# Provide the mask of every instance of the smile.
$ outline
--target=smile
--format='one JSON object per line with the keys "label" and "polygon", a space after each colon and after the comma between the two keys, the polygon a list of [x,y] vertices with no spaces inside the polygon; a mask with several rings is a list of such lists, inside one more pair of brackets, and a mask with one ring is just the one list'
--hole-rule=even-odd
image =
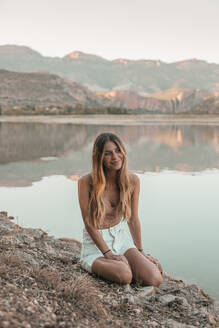
{"label": "smile", "polygon": [[112,165],[117,165],[121,163],[121,161],[119,160],[117,161],[111,162]]}

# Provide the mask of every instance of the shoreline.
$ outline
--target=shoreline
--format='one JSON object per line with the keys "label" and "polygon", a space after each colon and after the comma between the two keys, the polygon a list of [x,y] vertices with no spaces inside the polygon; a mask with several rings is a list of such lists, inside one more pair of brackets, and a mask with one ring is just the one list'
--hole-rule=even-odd
{"label": "shoreline", "polygon": [[147,289],[133,282],[129,285],[121,285],[102,280],[93,274],[88,274],[80,268],[79,258],[81,245],[78,241],[68,238],[61,238],[57,239],[40,229],[24,228],[12,222],[13,218],[3,211],[0,216],[0,328],[27,328],[52,327],[56,328],[87,327],[137,327],[142,328],[146,327],[155,328],[205,328],[218,327],[219,321],[219,302],[210,297],[196,284],[189,284],[164,274],[164,282],[155,291],[154,295],[147,295]]}
{"label": "shoreline", "polygon": [[4,115],[0,116],[0,122],[13,123],[27,123],[66,124],[74,124],[81,125],[79,124],[90,125],[149,125],[172,124],[207,125],[219,125],[219,115],[193,115],[189,116],[183,115],[182,116],[176,115],[152,115],[146,114],[148,115],[73,115],[65,116],[67,115],[41,116],[43,115],[35,116],[8,116]]}

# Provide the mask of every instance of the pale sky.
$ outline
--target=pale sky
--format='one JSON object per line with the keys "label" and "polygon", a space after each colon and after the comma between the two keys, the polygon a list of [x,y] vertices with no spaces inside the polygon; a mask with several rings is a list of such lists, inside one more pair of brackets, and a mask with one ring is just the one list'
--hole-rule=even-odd
{"label": "pale sky", "polygon": [[77,50],[101,56],[107,59],[125,58],[130,59],[159,59],[166,62],[172,62],[192,58],[202,59],[210,62],[219,63],[219,0],[84,0],[0,0],[0,45],[13,44],[28,46],[46,56],[56,56],[61,57],[73,51]]}

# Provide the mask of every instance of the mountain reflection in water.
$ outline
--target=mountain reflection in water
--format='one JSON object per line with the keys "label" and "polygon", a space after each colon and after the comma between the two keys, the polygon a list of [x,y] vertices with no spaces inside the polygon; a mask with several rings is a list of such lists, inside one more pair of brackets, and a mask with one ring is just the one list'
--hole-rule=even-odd
{"label": "mountain reflection in water", "polygon": [[151,171],[152,172],[161,171],[165,169],[183,171],[201,171],[206,169],[219,168],[219,126],[205,125],[176,125],[172,124],[166,125],[118,126],[106,125],[102,126],[98,125],[51,124],[41,123],[5,123],[0,123],[0,186],[29,185],[45,176],[57,174],[66,175],[82,174],[90,170],[91,152],[93,142],[97,135],[103,132],[112,132],[121,136],[125,143],[127,148],[130,169],[139,172]]}

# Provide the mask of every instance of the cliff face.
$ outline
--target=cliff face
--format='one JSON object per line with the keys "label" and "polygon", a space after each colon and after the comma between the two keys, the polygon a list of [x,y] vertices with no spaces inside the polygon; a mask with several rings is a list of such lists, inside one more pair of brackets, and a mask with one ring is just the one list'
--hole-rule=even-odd
{"label": "cliff face", "polygon": [[199,103],[192,108],[192,111],[199,113],[218,113],[219,115],[219,91],[216,92],[205,97],[202,102]]}
{"label": "cliff face", "polygon": [[118,107],[121,108],[121,107],[131,109],[133,110],[142,109],[146,110],[150,112],[154,112],[171,113],[173,110],[171,101],[162,100],[151,97],[145,97],[140,95],[133,91],[117,90],[118,91],[114,91],[103,93],[102,92],[103,98],[103,104],[106,106]]}
{"label": "cliff face", "polygon": [[[197,89],[195,90],[181,89],[177,92],[176,89],[170,89],[161,93],[148,96],[141,95],[133,91],[117,90],[109,92],[101,93],[103,96],[103,104],[106,106],[122,107],[134,110],[143,109],[148,112],[171,113],[189,112],[194,105],[201,103],[204,96],[209,95],[207,91]],[[212,109],[212,113],[214,112]]]}
{"label": "cliff face", "polygon": [[40,229],[26,229],[12,223],[13,217],[7,217],[7,212],[0,212],[0,313],[0,327],[21,328],[58,327],[140,327],[174,328],[215,327],[219,322],[219,304],[207,295],[196,285],[186,285],[183,281],[174,279],[165,274],[163,282],[152,296],[146,296],[146,289],[134,283],[124,286],[104,281],[93,275],[89,275],[82,270],[79,263],[80,243],[72,239],[62,238],[56,239]]}
{"label": "cliff face", "polygon": [[98,56],[87,54],[77,51],[71,53],[61,58],[44,57],[37,52],[27,47],[15,46],[0,46],[0,68],[20,72],[46,71],[53,74],[57,74],[62,77],[65,77],[75,82],[88,86],[91,90],[98,91],[128,90],[150,94],[172,88],[206,89],[212,91],[218,90],[219,86],[219,64],[211,64],[201,60],[193,59],[168,64],[158,60],[129,60],[121,58],[113,61],[107,60]]}

